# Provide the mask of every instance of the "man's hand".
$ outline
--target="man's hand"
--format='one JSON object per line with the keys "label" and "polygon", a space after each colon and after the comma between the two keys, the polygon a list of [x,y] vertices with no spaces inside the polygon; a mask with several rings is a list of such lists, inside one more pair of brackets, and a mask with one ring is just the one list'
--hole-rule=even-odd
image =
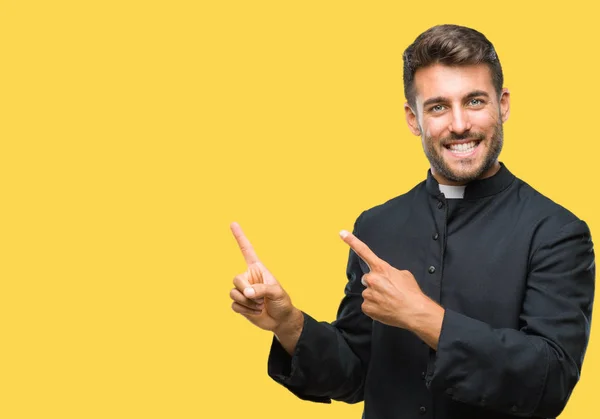
{"label": "man's hand", "polygon": [[370,268],[370,272],[362,276],[362,282],[366,287],[362,294],[363,298],[362,310],[368,316],[384,324],[413,331],[430,346],[436,349],[445,310],[424,294],[413,276],[409,271],[397,269],[375,255],[368,246],[352,234],[343,230],[340,235],[343,239]]}
{"label": "man's hand", "polygon": [[[233,301],[232,310],[242,315],[255,325],[262,329],[274,332],[287,349],[283,341],[290,341],[285,336],[290,335],[299,335],[298,329],[302,330],[303,320],[303,314],[292,305],[291,299],[275,278],[259,260],[251,244],[244,234],[238,223],[231,223],[231,229],[247,264],[247,271],[235,277],[233,282],[235,286],[230,292],[230,296]],[[295,342],[290,342],[295,346]]]}

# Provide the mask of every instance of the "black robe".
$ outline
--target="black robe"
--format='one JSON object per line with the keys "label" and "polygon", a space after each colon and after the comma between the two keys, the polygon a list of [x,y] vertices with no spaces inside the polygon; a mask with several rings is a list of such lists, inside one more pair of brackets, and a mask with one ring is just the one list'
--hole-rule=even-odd
{"label": "black robe", "polygon": [[579,377],[590,331],[595,274],[593,246],[588,226],[569,211],[545,197],[514,175],[502,164],[498,173],[489,178],[468,183],[463,200],[445,199],[430,171],[426,180],[407,193],[362,213],[355,223],[354,234],[371,248],[379,257],[398,269],[411,271],[424,293],[444,307],[445,313],[437,351],[432,350],[413,333],[373,321],[361,311],[363,285],[360,277],[369,271],[367,265],[350,250],[345,294],[333,323],[318,322],[305,313],[304,327],[293,356],[289,356],[274,337],[268,363],[269,375],[302,399],[320,402],[336,400],[352,403],[363,401],[365,419],[418,418],[451,419],[529,417],[551,418],[561,413]]}

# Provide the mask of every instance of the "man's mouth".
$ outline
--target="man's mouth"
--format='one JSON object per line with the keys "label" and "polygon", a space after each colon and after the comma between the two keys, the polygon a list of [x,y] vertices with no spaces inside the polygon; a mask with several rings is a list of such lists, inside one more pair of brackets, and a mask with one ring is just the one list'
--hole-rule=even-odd
{"label": "man's mouth", "polygon": [[454,153],[459,154],[467,154],[475,150],[475,149],[479,144],[482,140],[472,140],[468,142],[446,144],[445,147],[446,148]]}

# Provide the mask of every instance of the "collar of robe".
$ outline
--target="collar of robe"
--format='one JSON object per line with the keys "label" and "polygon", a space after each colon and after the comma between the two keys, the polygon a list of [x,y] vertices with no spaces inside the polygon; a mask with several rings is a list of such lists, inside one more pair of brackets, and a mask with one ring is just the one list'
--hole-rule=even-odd
{"label": "collar of robe", "polygon": [[[466,186],[463,199],[466,200],[475,200],[495,195],[503,191],[510,186],[515,179],[515,177],[506,167],[501,161],[500,164],[500,168],[496,174],[488,178],[476,180],[469,183]],[[438,181],[433,176],[429,168],[426,181],[426,188],[430,194],[438,198],[443,198],[444,194],[440,192]]]}

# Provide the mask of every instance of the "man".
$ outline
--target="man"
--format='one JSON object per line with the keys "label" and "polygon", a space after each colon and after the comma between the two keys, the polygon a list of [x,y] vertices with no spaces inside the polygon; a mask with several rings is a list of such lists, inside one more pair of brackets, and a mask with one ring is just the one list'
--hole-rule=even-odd
{"label": "man", "polygon": [[258,327],[274,333],[268,368],[269,375],[302,399],[328,403],[331,399],[354,403],[364,400],[364,417],[368,419],[433,417],[447,419],[530,417],[551,418],[560,414],[578,380],[590,332],[595,273],[595,263],[590,231],[584,222],[513,175],[498,159],[503,143],[503,124],[509,116],[510,94],[503,86],[502,68],[492,44],[478,31],[454,25],[441,25],[423,32],[404,53],[405,113],[410,130],[420,137],[431,167],[426,180],[407,193],[360,214],[351,233],[341,231],[342,238],[351,248],[347,269],[348,281],[335,323],[318,322],[292,305],[289,296],[258,258],[238,224],[231,225],[249,269],[234,279],[232,308]]}

